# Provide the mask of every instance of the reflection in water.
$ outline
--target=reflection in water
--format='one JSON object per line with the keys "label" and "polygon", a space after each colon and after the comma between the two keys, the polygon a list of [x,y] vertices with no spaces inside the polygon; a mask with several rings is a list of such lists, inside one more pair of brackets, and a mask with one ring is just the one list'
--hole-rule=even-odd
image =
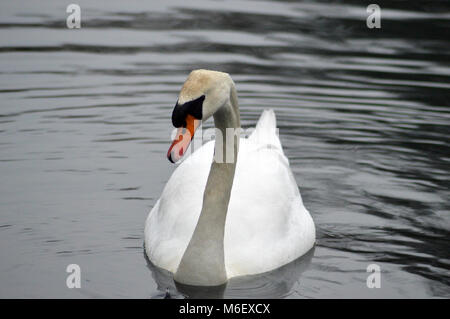
{"label": "reflection in water", "polygon": [[222,284],[224,285],[210,287],[206,286],[195,286],[187,285],[176,282],[175,281],[175,285],[178,291],[182,294],[187,298],[194,299],[216,299],[223,298],[225,291],[227,287],[227,284]]}
{"label": "reflection in water", "polygon": [[300,281],[301,275],[309,266],[314,255],[315,248],[313,247],[310,251],[290,263],[272,271],[255,275],[234,277],[229,280],[227,284],[221,286],[213,287],[190,286],[174,282],[172,273],[153,265],[144,252],[145,259],[154,279],[158,286],[159,293],[153,296],[153,298],[177,298],[184,297],[193,299],[198,298],[282,298],[287,296],[291,291],[294,284]]}

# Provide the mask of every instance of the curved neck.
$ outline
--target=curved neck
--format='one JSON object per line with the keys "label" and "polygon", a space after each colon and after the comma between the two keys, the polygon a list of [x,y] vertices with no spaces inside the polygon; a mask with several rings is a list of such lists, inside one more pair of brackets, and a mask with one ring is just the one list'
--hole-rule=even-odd
{"label": "curved neck", "polygon": [[[220,134],[216,133],[215,154],[205,188],[201,213],[192,237],[181,260],[175,276],[175,281],[188,285],[207,286],[216,286],[225,283],[227,279],[224,256],[224,234],[226,218],[236,165],[239,141],[240,119],[236,91],[232,84],[229,100],[213,115],[216,128],[222,133],[224,142],[220,144]],[[223,157],[215,156],[223,153]]]}

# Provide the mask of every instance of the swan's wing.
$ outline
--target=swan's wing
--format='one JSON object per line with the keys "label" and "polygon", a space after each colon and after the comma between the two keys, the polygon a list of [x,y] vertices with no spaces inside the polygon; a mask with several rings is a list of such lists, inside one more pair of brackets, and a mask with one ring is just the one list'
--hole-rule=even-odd
{"label": "swan's wing", "polygon": [[258,145],[271,145],[282,152],[282,148],[281,143],[279,139],[278,132],[276,125],[276,118],[275,113],[272,109],[268,109],[263,111],[263,112],[259,119],[254,131],[252,133],[248,138],[249,144]]}
{"label": "swan's wing", "polygon": [[275,130],[276,124],[274,112],[270,110],[263,113],[253,134],[247,139],[241,141],[235,177],[233,184],[226,222],[225,237],[225,254],[227,273],[229,277],[264,272],[277,268],[293,260],[307,252],[315,243],[315,229],[313,221],[309,213],[303,204],[297,184],[289,166],[289,160],[284,156],[280,141]]}
{"label": "swan's wing", "polygon": [[159,200],[150,213],[147,219],[145,229],[145,247],[148,258],[157,266],[175,272],[192,235],[198,220],[201,210],[204,190],[209,172],[213,154],[214,142],[212,141],[202,146],[178,166],[168,181]]}

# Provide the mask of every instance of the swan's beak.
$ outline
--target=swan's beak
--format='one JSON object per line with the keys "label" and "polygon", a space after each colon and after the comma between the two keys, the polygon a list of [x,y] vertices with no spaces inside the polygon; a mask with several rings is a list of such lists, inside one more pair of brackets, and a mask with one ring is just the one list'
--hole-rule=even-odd
{"label": "swan's beak", "polygon": [[202,122],[191,115],[187,114],[185,122],[186,126],[185,132],[183,134],[183,127],[178,128],[177,135],[169,149],[167,154],[167,158],[173,163],[179,161],[185,153],[188,148],[191,141],[194,136],[195,131],[200,124]]}

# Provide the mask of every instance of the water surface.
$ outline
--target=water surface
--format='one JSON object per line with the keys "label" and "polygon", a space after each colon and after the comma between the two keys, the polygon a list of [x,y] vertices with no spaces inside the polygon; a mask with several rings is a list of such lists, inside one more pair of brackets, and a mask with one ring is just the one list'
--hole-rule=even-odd
{"label": "water surface", "polygon": [[[164,156],[170,144],[171,112],[184,79],[193,68],[206,68],[230,72],[237,86],[243,128],[254,126],[263,108],[275,108],[282,142],[303,197],[317,227],[317,244],[312,256],[264,277],[229,284],[224,297],[346,298],[450,297],[450,260],[449,245],[450,85],[449,44],[450,8],[445,1],[383,1],[381,30],[366,28],[366,4],[360,1],[156,1],[78,1],[82,10],[82,29],[66,29],[66,3],[59,1],[2,1],[0,11],[0,297],[136,298],[163,297],[167,288],[178,297],[172,282],[149,265],[143,253],[143,223],[175,168]],[[66,265],[79,264],[82,271],[82,289],[66,288]],[[374,263],[382,268],[382,288],[367,289],[367,266]]]}

